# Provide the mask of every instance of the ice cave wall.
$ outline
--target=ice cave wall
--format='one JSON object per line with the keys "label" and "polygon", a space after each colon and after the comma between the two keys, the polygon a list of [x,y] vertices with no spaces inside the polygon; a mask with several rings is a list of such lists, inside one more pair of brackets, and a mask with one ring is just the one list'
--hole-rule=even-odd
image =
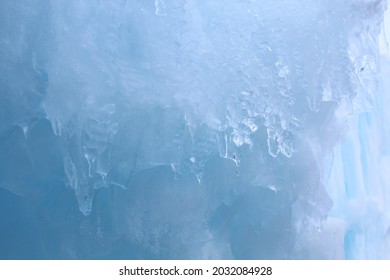
{"label": "ice cave wall", "polygon": [[[4,212],[17,209],[15,216],[3,216],[4,225],[32,229],[42,239],[21,235],[30,246],[19,253],[44,258],[382,258],[387,256],[387,181],[385,175],[375,176],[378,170],[386,170],[387,116],[385,111],[388,69],[379,52],[378,38],[387,2],[378,0],[320,1],[230,1],[162,0],[150,1],[124,0],[102,1],[6,1],[1,2],[0,33],[0,98],[1,104],[0,127],[4,130],[1,137],[0,185],[3,189]],[[381,134],[373,140],[366,135]]]}

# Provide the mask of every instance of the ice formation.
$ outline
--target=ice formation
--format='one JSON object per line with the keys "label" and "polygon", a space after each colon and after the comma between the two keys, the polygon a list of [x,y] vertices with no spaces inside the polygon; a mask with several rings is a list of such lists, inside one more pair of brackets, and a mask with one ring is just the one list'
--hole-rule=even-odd
{"label": "ice formation", "polygon": [[390,258],[389,181],[387,174],[389,167],[390,116],[387,112],[390,66],[383,18],[388,3],[384,0],[292,0],[234,0],[230,1],[170,0],[96,0],[42,1],[2,0],[0,6],[0,188],[0,223],[4,238],[0,238],[0,258],[259,259],[370,259]]}

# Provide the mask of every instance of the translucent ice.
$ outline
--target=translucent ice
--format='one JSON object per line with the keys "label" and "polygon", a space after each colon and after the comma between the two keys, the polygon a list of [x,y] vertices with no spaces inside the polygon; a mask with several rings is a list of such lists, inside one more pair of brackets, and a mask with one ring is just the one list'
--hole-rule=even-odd
{"label": "translucent ice", "polygon": [[201,1],[197,0],[99,0],[39,1],[3,0],[0,5],[0,130],[0,199],[11,203],[4,203],[4,210],[15,215],[20,224],[13,224],[12,218],[0,216],[1,227],[30,227],[32,232],[43,230],[37,242],[23,234],[7,237],[15,240],[22,237],[30,242],[26,249],[9,249],[17,243],[0,240],[1,257],[8,258],[13,251],[21,258],[223,258],[252,259],[343,258],[389,258],[390,230],[388,200],[389,116],[385,107],[387,103],[389,64],[383,16],[388,3],[384,0],[302,0],[286,1],[264,0]]}

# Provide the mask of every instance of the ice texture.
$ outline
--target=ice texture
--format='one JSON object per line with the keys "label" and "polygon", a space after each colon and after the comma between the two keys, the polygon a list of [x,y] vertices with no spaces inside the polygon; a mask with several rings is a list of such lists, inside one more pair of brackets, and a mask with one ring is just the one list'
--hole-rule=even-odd
{"label": "ice texture", "polygon": [[390,67],[384,15],[387,8],[387,0],[233,0],[229,1],[171,0],[39,0],[2,0],[0,4],[0,210],[0,258],[149,259],[390,259],[390,196],[388,171],[390,167],[390,115],[387,111]]}

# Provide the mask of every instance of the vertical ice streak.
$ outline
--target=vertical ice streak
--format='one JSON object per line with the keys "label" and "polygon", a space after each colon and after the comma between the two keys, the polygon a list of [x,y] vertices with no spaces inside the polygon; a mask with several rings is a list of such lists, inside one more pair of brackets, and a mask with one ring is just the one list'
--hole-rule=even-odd
{"label": "vertical ice streak", "polygon": [[[390,116],[386,107],[389,101],[390,85],[388,81],[390,70],[386,33],[389,29],[388,23],[390,19],[388,9],[384,16],[384,21],[381,26],[381,33],[378,39],[373,42],[361,42],[361,45],[375,44],[380,49],[372,49],[370,54],[363,56],[364,63],[360,66],[359,81],[360,86],[358,95],[364,90],[369,92],[369,98],[362,107],[361,98],[357,97],[357,110],[347,121],[348,129],[342,141],[335,149],[333,167],[328,183],[328,189],[334,203],[330,216],[339,218],[344,221],[344,247],[345,257],[349,259],[389,259],[389,199],[390,189],[388,172],[390,165],[388,149],[389,141],[389,124]],[[366,35],[361,38],[367,40],[375,40],[371,37]],[[368,62],[367,57],[372,57]],[[373,89],[374,84],[378,85]]]}

